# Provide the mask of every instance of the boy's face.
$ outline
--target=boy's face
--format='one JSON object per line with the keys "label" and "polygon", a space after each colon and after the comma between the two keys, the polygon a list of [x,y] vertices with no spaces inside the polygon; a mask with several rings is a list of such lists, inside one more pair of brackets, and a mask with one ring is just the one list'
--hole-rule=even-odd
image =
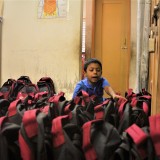
{"label": "boy's face", "polygon": [[84,72],[86,77],[88,78],[90,84],[93,84],[97,82],[100,78],[102,74],[102,72],[101,68],[98,63],[92,63],[88,65],[86,72]]}

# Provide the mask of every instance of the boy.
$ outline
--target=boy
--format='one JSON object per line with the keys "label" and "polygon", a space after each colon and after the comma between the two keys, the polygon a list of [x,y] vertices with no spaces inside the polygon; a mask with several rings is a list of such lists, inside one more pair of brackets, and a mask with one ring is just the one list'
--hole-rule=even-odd
{"label": "boy", "polygon": [[85,78],[79,82],[77,84],[74,90],[73,96],[72,98],[76,97],[78,93],[82,90],[86,91],[89,95],[89,96],[94,95],[98,97],[99,102],[103,102],[105,99],[103,97],[103,91],[104,91],[110,96],[114,99],[117,99],[122,98],[126,100],[125,98],[121,96],[116,94],[112,88],[106,78],[101,77],[102,73],[102,65],[100,61],[94,58],[92,58],[85,62],[84,67],[84,74],[86,78]]}

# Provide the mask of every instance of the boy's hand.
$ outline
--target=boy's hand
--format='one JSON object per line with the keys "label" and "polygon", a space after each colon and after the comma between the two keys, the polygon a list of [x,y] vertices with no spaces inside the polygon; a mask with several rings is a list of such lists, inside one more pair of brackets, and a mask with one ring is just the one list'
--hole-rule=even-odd
{"label": "boy's hand", "polygon": [[114,99],[122,99],[126,101],[128,100],[124,97],[120,95],[115,94],[113,98]]}

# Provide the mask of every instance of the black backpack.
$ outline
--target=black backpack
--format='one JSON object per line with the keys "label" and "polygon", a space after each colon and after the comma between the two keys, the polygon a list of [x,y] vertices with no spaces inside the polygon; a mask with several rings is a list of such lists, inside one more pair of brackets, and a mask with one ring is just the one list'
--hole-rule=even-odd
{"label": "black backpack", "polygon": [[0,99],[0,117],[5,116],[8,110],[8,108],[10,104],[10,102],[6,99]]}
{"label": "black backpack", "polygon": [[8,109],[7,113],[6,111],[6,116],[7,116],[10,122],[20,125],[22,121],[22,118],[24,113],[27,109],[25,105],[22,101],[23,100],[18,99],[13,101],[12,101],[9,106]]}
{"label": "black backpack", "polygon": [[120,135],[115,127],[109,123],[103,120],[99,120],[101,119],[97,120],[93,120],[85,123],[82,128],[83,130],[83,148],[85,155],[86,160],[111,160],[113,155],[113,154],[120,144],[121,143],[121,139]]}
{"label": "black backpack", "polygon": [[0,117],[0,159],[3,160],[22,160],[21,156],[20,155],[20,151],[18,141],[18,137],[20,126],[21,125],[18,125],[9,121],[8,118],[9,117],[4,116],[2,117]]}
{"label": "black backpack", "polygon": [[160,159],[160,114],[156,114],[158,115],[153,115],[149,117],[149,127],[150,135],[154,148],[155,153],[155,157],[158,159],[156,160]]}
{"label": "black backpack", "polygon": [[54,95],[55,93],[56,95],[55,86],[55,85],[53,81],[50,77],[42,77],[42,79],[41,77],[37,83],[38,89],[39,87],[39,92],[47,92],[48,93],[48,97],[50,97]]}
{"label": "black backpack", "polygon": [[119,124],[119,118],[118,109],[116,105],[116,102],[112,99],[108,99],[106,100],[102,103],[94,107],[94,111],[95,119],[103,119],[103,120],[108,122],[114,126],[114,127],[118,128]]}
{"label": "black backpack", "polygon": [[1,94],[0,98],[3,99],[7,99],[8,100],[10,96],[10,95],[13,91],[13,87],[15,82],[16,84],[16,80],[11,78],[9,79],[4,83],[0,89],[0,96]]}
{"label": "black backpack", "polygon": [[143,108],[136,106],[132,107],[130,103],[131,102],[126,101],[124,102],[120,105],[118,112],[119,116],[119,123],[118,130],[121,135],[123,131],[124,131],[130,126],[135,123],[136,124],[140,127],[148,126],[149,125],[148,116],[143,109]]}
{"label": "black backpack", "polygon": [[67,115],[63,115],[65,116],[59,116],[52,120],[52,130],[51,130],[53,141],[53,158],[56,160],[85,160],[84,157],[84,155],[82,149],[82,134],[78,126],[74,124],[69,122],[69,116]]}
{"label": "black backpack", "polygon": [[23,160],[44,160],[53,159],[52,156],[52,137],[50,133],[51,125],[51,119],[50,121],[47,112],[43,112],[38,109],[31,109],[33,110],[29,110],[24,113],[20,130],[19,135],[19,143],[21,154],[21,158],[22,156]]}
{"label": "black backpack", "polygon": [[22,87],[24,88],[22,88],[18,91],[16,99],[20,99],[24,100],[27,96],[30,96],[34,98],[35,94],[39,92],[38,86],[37,85],[32,83],[33,84],[26,84]]}
{"label": "black backpack", "polygon": [[151,140],[149,131],[149,127],[147,126],[141,128],[135,124],[134,124],[129,127],[121,134],[122,142],[117,149],[114,154],[114,159],[117,160],[138,160],[156,160],[153,144]]}
{"label": "black backpack", "polygon": [[18,80],[14,83],[13,83],[12,87],[12,91],[9,96],[8,99],[10,102],[11,102],[17,99],[18,92],[25,86],[25,83],[23,81],[19,80]]}
{"label": "black backpack", "polygon": [[64,107],[63,105],[63,110],[62,114],[64,115],[68,115],[70,120],[70,123],[72,123],[76,125],[80,128],[84,125],[83,124],[89,121],[94,119],[94,111],[95,103],[93,101],[89,101],[86,106],[80,105],[81,104],[77,104],[73,101],[75,100],[73,99],[69,101],[68,101]]}
{"label": "black backpack", "polygon": [[24,84],[29,85],[27,84],[32,84],[32,82],[29,76],[21,76],[16,80],[24,82]]}

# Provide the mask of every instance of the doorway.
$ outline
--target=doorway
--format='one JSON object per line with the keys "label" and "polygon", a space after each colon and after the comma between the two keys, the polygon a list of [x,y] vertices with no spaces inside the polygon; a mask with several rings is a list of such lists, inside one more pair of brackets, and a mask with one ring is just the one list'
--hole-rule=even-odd
{"label": "doorway", "polygon": [[[130,45],[130,1],[128,0],[93,0],[91,1],[86,3],[86,10],[88,10],[88,7],[92,6],[92,11],[87,12],[92,12],[92,16],[88,17],[89,14],[86,13],[86,27],[89,23],[93,25],[92,29],[93,33],[91,41],[87,41],[89,38],[86,37],[86,41],[88,43],[86,49],[90,45],[91,52],[90,56],[86,53],[86,57],[92,57],[98,58],[102,63],[103,71],[102,76],[106,78],[109,82],[113,89],[118,93],[124,96],[125,92],[128,90],[129,84],[129,79]],[[86,29],[86,35],[87,37],[87,27]]]}

